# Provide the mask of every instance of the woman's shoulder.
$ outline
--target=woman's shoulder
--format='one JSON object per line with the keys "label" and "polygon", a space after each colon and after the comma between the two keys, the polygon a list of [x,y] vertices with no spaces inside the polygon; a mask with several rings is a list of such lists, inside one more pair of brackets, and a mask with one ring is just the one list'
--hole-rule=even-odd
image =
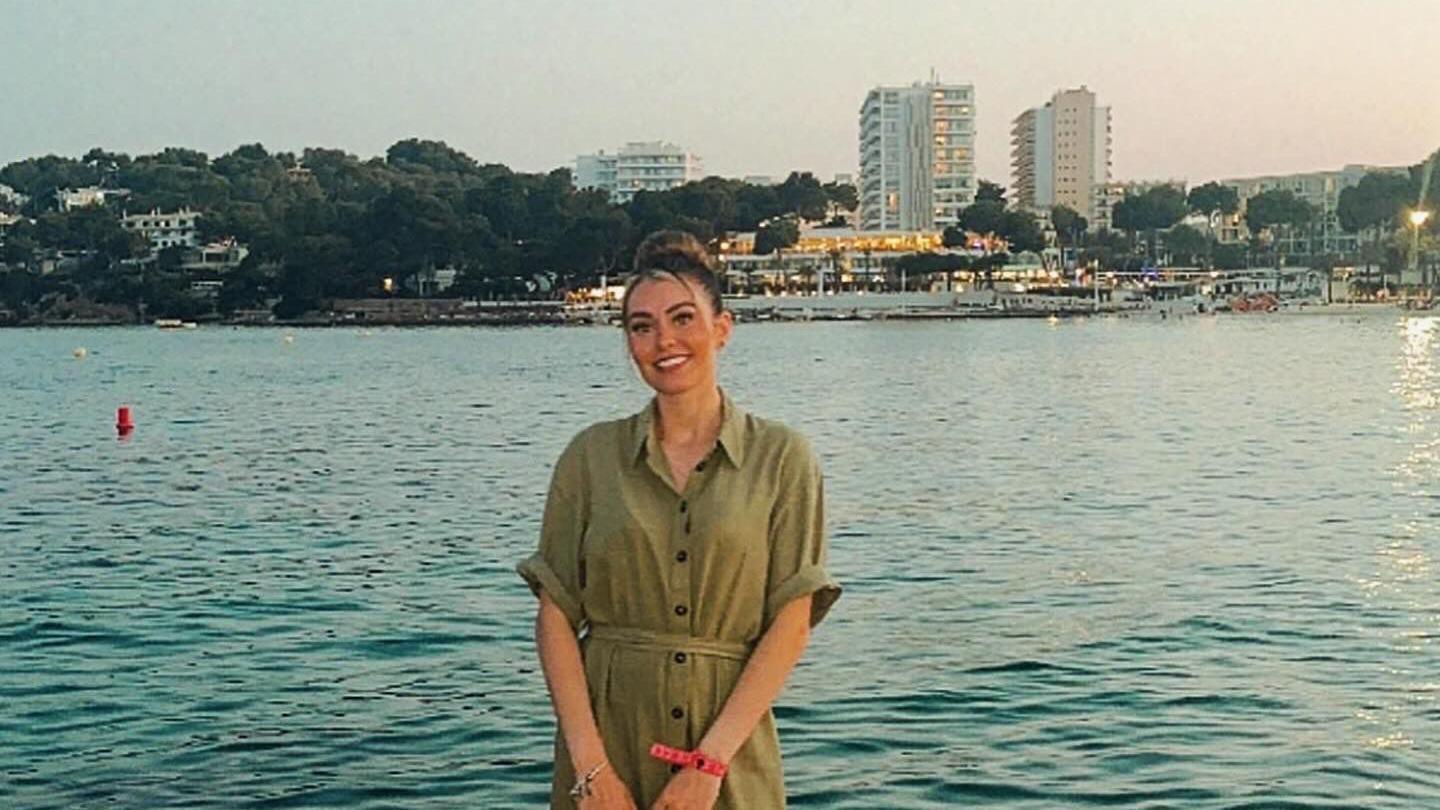
{"label": "woman's shoulder", "polygon": [[769,462],[812,463],[816,457],[811,441],[802,431],[781,420],[745,413],[743,429],[748,454],[752,449]]}
{"label": "woman's shoulder", "polygon": [[579,462],[588,455],[596,453],[607,454],[614,452],[627,442],[635,431],[636,415],[595,422],[581,429],[572,436],[561,453],[560,462],[564,463],[568,461]]}

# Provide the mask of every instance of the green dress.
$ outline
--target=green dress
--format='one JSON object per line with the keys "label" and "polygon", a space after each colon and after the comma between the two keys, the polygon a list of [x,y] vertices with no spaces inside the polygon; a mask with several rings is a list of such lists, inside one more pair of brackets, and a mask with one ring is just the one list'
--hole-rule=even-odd
{"label": "green dress", "polygon": [[[794,599],[812,593],[811,626],[823,618],[841,591],[827,574],[822,481],[818,463],[806,439],[788,427],[744,413],[722,393],[723,422],[715,449],[693,470],[683,491],[676,490],[664,455],[654,435],[655,403],[630,418],[596,424],[576,435],[557,462],[544,511],[539,550],[517,567],[536,594],[544,588],[580,635],[588,691],[609,762],[642,809],[651,806],[671,777],[671,766],[648,756],[652,742],[690,751],[697,746],[737,682],[750,653],[781,608]],[[785,799],[780,750],[773,714],[767,712],[730,763],[716,808],[783,808]],[[563,739],[557,728],[551,805],[559,809],[573,806],[567,792],[576,780]]]}

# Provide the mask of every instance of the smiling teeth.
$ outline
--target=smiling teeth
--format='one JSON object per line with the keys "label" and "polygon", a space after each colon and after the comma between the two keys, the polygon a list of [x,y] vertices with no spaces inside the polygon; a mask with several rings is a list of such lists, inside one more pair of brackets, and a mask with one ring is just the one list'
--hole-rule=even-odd
{"label": "smiling teeth", "polygon": [[657,362],[657,366],[661,368],[670,368],[678,365],[688,359],[684,357],[676,357],[674,358],[668,358]]}

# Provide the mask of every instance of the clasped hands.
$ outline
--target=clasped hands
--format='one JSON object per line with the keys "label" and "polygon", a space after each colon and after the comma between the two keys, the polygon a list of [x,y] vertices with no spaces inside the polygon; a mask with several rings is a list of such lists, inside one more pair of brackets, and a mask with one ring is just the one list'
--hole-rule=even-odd
{"label": "clasped hands", "polygon": [[[691,768],[684,768],[673,776],[649,810],[711,810],[718,798],[722,779]],[[590,795],[578,801],[578,810],[637,810],[637,805],[628,789],[611,768],[607,768],[596,777],[592,783]]]}

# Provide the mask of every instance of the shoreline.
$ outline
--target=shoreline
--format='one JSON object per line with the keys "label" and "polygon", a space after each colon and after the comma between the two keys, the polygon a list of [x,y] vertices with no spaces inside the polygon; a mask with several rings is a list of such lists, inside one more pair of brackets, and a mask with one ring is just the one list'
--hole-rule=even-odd
{"label": "shoreline", "polygon": [[[1397,313],[1426,312],[1430,310],[1411,310],[1393,303],[1356,302],[1341,304],[1319,304],[1285,307],[1270,312],[1194,311],[1183,308],[1145,307],[1115,308],[1058,307],[1051,309],[936,308],[861,311],[844,309],[806,308],[733,309],[739,323],[878,322],[934,321],[1067,320],[1100,317],[1164,319],[1170,317],[1219,316],[1224,315],[1242,317],[1340,316],[1393,311]],[[530,326],[572,327],[612,326],[602,312],[584,312],[569,316],[547,317],[407,318],[344,318],[261,321],[247,319],[199,321],[196,328],[315,329],[400,327],[489,328],[514,328]],[[159,331],[194,331],[189,329],[168,329],[149,323],[104,319],[70,319],[0,323],[0,330],[29,329],[147,328]]]}

